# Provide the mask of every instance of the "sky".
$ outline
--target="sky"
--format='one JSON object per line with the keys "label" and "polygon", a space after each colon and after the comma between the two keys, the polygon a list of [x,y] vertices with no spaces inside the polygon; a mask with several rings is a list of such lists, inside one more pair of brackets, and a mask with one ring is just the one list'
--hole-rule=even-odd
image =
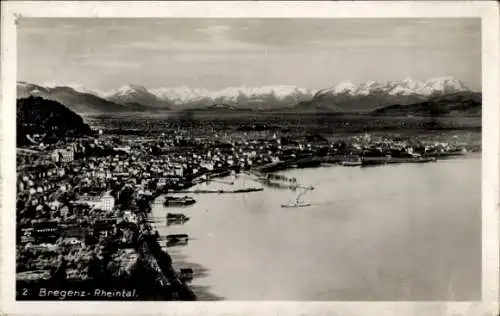
{"label": "sky", "polygon": [[352,19],[313,19],[309,18],[277,19],[207,19],[193,18],[175,19],[171,18],[155,19],[119,18],[24,18],[18,23],[18,80],[39,84],[76,84],[90,89],[105,91],[129,84],[138,84],[149,88],[187,86],[194,88],[218,89],[237,86],[292,85],[303,88],[318,89],[330,87],[346,80],[356,84],[372,80],[379,81],[401,80],[407,78],[424,80],[435,77],[451,76],[461,80],[472,89],[481,89],[481,20],[475,18],[403,19],[390,18]]}

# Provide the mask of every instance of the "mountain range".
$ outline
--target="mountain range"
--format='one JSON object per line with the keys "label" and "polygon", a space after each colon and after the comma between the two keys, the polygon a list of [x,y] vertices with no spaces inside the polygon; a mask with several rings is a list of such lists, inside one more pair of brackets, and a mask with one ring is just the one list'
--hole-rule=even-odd
{"label": "mountain range", "polygon": [[442,77],[421,81],[408,78],[400,81],[377,82],[373,81],[365,82],[357,85],[347,81],[328,88],[315,91],[308,89],[285,85],[257,87],[231,87],[219,90],[211,90],[200,88],[191,88],[186,86],[149,89],[139,85],[131,84],[106,92],[99,92],[86,89],[80,86],[69,86],[59,85],[43,86],[19,81],[17,87],[18,98],[38,96],[64,104],[80,115],[121,112],[144,111],[175,111],[203,109],[212,111],[223,110],[269,111],[326,112],[340,112],[340,113],[377,111],[385,106],[421,104],[441,96],[449,96],[460,94],[462,99],[469,95],[472,99],[474,92],[457,79],[450,77]]}
{"label": "mountain range", "polygon": [[430,79],[426,81],[418,81],[408,78],[401,81],[396,81],[380,82],[370,81],[359,85],[355,85],[350,82],[342,82],[335,86],[330,88],[317,91],[311,100],[303,102],[297,106],[304,108],[314,108],[317,110],[328,110],[336,112],[361,112],[370,111],[385,106],[396,104],[410,104],[422,102],[433,97],[463,92],[472,92],[461,81],[450,77],[444,77]]}
{"label": "mountain range", "polygon": [[211,107],[216,104],[225,104],[236,109],[255,109],[268,110],[278,108],[289,107],[301,101],[310,100],[313,95],[312,91],[291,86],[235,87],[230,87],[219,90],[210,90],[202,88],[192,88],[184,86],[169,88],[164,88],[148,89],[140,85],[130,84],[109,92],[101,93],[101,97],[119,104],[142,104],[157,108],[182,109],[191,109]]}

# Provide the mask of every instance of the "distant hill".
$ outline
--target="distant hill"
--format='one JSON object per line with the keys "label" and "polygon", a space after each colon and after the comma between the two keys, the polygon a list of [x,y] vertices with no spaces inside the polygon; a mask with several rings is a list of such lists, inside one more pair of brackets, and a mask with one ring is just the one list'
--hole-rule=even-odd
{"label": "distant hill", "polygon": [[65,106],[55,101],[44,99],[40,97],[30,97],[17,100],[17,107],[16,111],[17,117],[17,144],[31,144],[31,136],[35,134],[46,134],[46,139],[51,139],[56,140],[59,138],[69,136],[79,136],[91,134],[91,128],[86,124],[80,116],[69,109]]}
{"label": "distant hill", "polygon": [[376,116],[424,116],[429,117],[444,116],[448,117],[452,116],[481,116],[482,112],[482,98],[481,93],[473,92],[461,92],[443,96],[432,97],[426,101],[410,104],[396,104],[379,108],[369,113]]}
{"label": "distant hill", "polygon": [[117,104],[90,93],[81,92],[69,87],[61,86],[50,88],[24,82],[18,82],[17,87],[17,98],[25,98],[31,96],[41,97],[47,100],[52,100],[63,104],[73,111],[81,115],[119,112],[136,111],[142,109],[142,106],[135,104],[127,105]]}
{"label": "distant hill", "polygon": [[206,109],[211,110],[234,110],[236,109],[232,106],[228,104],[220,103],[216,103],[206,108]]}
{"label": "distant hill", "polygon": [[285,109],[285,111],[292,112],[290,111],[297,112],[339,112],[340,108],[339,110],[339,106],[332,101],[321,102],[323,101],[317,99],[313,99],[313,100],[304,101],[300,102],[296,105],[293,107],[289,109]]}

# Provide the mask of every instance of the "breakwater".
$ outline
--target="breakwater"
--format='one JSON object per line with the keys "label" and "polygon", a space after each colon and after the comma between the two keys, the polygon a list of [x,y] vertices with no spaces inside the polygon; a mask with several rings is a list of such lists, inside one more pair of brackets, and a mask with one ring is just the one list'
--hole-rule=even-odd
{"label": "breakwater", "polygon": [[324,157],[309,157],[311,158],[293,159],[295,160],[280,161],[256,167],[253,169],[259,172],[270,172],[289,169],[290,168],[299,168],[316,167],[320,165],[321,163],[325,161]]}
{"label": "breakwater", "polygon": [[[275,162],[254,168],[255,171],[262,173],[266,173],[279,171],[296,168],[303,168],[316,167],[327,164],[330,165],[342,165],[343,162],[351,162],[353,157],[345,156],[326,156],[324,157],[316,157],[304,158],[297,160],[291,160]],[[433,162],[440,159],[453,158],[464,155],[461,153],[445,153],[447,154],[433,155],[428,155],[417,157],[365,157],[361,156],[359,157],[360,165],[377,165],[390,164],[413,163]]]}
{"label": "breakwater", "polygon": [[263,188],[243,188],[245,189],[226,190],[220,189],[222,190],[204,190],[200,189],[190,190],[184,190],[176,191],[176,193],[186,193],[207,194],[216,194],[214,193],[221,194],[226,194],[245,193],[263,191]]}
{"label": "breakwater", "polygon": [[391,164],[414,163],[422,163],[433,162],[437,161],[437,157],[410,157],[406,158],[392,157],[383,158],[379,157],[364,157],[361,161],[361,166],[367,166],[378,165]]}

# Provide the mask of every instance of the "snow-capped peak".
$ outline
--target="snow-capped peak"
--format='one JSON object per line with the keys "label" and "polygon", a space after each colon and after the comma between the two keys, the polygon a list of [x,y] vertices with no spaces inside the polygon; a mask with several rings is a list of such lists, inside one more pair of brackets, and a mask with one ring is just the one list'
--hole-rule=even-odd
{"label": "snow-capped peak", "polygon": [[106,92],[104,94],[105,98],[106,97],[127,96],[132,94],[143,93],[149,94],[149,93],[148,89],[140,85],[134,84],[129,84],[127,85],[121,86],[120,88]]}
{"label": "snow-capped peak", "polygon": [[150,89],[137,85],[125,85],[120,88],[104,94],[105,98],[114,102],[121,103],[129,103],[150,104],[163,105],[161,104],[180,105],[184,104],[199,105],[217,104],[219,103],[232,105],[237,104],[243,105],[248,104],[267,104],[270,106],[277,103],[290,104],[312,99],[312,94],[310,90],[300,88],[290,85],[282,85],[254,87],[243,86],[235,87],[229,87],[218,90],[211,90],[204,88],[199,88],[189,87],[185,85],[174,87],[162,87]]}
{"label": "snow-capped peak", "polygon": [[184,86],[172,87],[167,87],[151,89],[148,91],[160,98],[167,98],[172,100],[176,100],[180,103],[205,99],[222,99],[232,101],[236,101],[238,98],[245,97],[274,96],[278,99],[282,99],[292,95],[311,95],[311,90],[299,88],[295,86],[280,85],[274,86],[250,87],[245,86],[233,87],[229,87],[218,90],[210,90],[203,88],[193,88],[183,85]]}
{"label": "snow-capped peak", "polygon": [[439,77],[435,78],[428,79],[424,84],[424,88],[426,92],[433,93],[437,91],[439,92],[448,93],[458,92],[462,91],[469,90],[461,81],[455,78],[451,77]]}
{"label": "snow-capped peak", "polygon": [[390,96],[391,95],[410,95],[415,94],[415,91],[409,88],[405,87],[401,85],[398,85],[389,91]]}
{"label": "snow-capped peak", "polygon": [[349,81],[343,81],[345,82],[341,82],[338,84],[333,88],[333,92],[337,94],[346,93],[353,93],[359,88],[351,82]]}
{"label": "snow-capped peak", "polygon": [[332,88],[320,91],[321,94],[328,93],[335,95],[347,94],[355,96],[366,96],[372,94],[405,95],[413,95],[428,96],[436,93],[441,94],[446,94],[470,90],[461,81],[452,77],[442,77],[434,78],[424,81],[416,80],[408,77],[400,81],[391,81],[385,82],[369,81],[356,85],[348,81],[341,82]]}
{"label": "snow-capped peak", "polygon": [[422,84],[421,82],[413,79],[409,77],[408,77],[404,79],[398,84],[401,86],[401,87],[415,92],[417,91],[421,88]]}

